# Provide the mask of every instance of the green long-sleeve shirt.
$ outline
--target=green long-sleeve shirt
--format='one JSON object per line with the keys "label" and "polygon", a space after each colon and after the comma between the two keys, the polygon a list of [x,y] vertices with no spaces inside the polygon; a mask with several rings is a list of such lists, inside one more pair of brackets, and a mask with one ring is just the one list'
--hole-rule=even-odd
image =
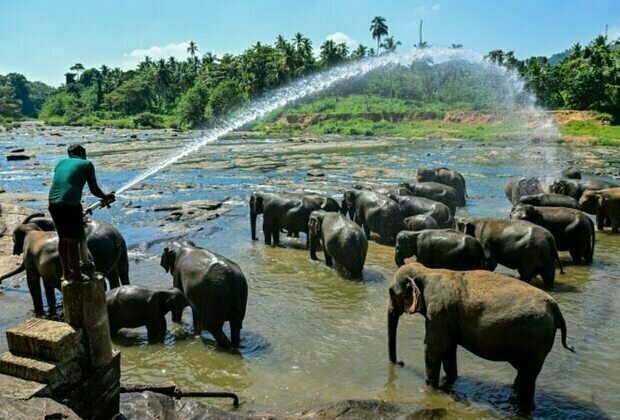
{"label": "green long-sleeve shirt", "polygon": [[73,156],[60,160],[55,167],[53,181],[49,193],[49,204],[81,205],[82,192],[85,184],[96,185],[95,170],[94,165],[89,160],[78,157]]}

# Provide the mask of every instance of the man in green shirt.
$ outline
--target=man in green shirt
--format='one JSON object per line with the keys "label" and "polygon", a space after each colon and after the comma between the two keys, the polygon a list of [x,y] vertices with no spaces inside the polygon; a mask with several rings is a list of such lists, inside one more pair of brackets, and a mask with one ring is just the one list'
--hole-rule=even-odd
{"label": "man in green shirt", "polygon": [[68,147],[68,158],[62,159],[55,167],[53,179],[49,194],[49,211],[54,221],[59,238],[58,250],[63,270],[63,277],[66,279],[81,280],[80,259],[80,247],[83,255],[87,255],[86,243],[84,229],[83,213],[81,202],[83,186],[87,183],[92,194],[101,199],[106,205],[115,200],[114,193],[106,194],[100,189],[97,183],[94,166],[86,157],[86,150],[80,144],[73,144]]}

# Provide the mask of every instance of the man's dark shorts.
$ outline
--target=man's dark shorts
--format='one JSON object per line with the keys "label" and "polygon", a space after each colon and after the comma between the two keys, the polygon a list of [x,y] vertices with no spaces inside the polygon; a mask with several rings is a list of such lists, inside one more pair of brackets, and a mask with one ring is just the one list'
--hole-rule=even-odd
{"label": "man's dark shorts", "polygon": [[60,204],[49,204],[49,211],[55,224],[59,237],[78,239],[84,239],[84,232],[83,211],[81,206],[77,206]]}

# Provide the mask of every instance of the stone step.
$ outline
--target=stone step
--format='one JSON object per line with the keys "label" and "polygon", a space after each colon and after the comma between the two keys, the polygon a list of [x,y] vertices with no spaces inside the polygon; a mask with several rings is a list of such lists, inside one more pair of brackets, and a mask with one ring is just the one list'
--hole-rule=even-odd
{"label": "stone step", "polygon": [[50,390],[47,384],[26,380],[12,376],[3,374],[0,374],[0,396],[13,399],[21,399],[25,400],[34,397],[40,397],[49,396]]}
{"label": "stone step", "polygon": [[10,328],[6,331],[7,342],[11,353],[15,355],[30,357],[41,360],[45,360],[53,362],[60,362],[70,360],[75,358],[82,352],[81,335],[81,330],[77,330],[67,323],[54,321],[43,319],[32,318],[14,327]]}
{"label": "stone step", "polygon": [[62,362],[48,362],[20,356],[13,355],[12,353],[7,352],[0,355],[0,374],[8,375],[22,379],[49,385],[53,390],[65,387],[69,385],[77,383],[81,378],[82,372],[76,361]]}

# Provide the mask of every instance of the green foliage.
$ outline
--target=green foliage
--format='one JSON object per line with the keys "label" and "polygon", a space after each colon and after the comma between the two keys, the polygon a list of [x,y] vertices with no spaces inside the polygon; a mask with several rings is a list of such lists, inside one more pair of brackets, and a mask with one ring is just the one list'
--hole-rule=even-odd
{"label": "green foliage", "polygon": [[149,112],[145,112],[140,114],[133,118],[133,121],[136,128],[159,128],[163,127],[163,118],[160,116]]}
{"label": "green foliage", "polygon": [[209,99],[209,93],[205,84],[201,82],[198,82],[184,94],[180,98],[176,108],[176,113],[182,126],[183,125],[192,127],[204,123],[206,109]]}
{"label": "green foliage", "polygon": [[15,98],[11,87],[0,84],[0,116],[13,118],[17,118],[21,116],[22,105],[20,100]]}
{"label": "green foliage", "polygon": [[599,145],[607,145],[620,146],[620,126],[603,125],[593,121],[571,121],[560,127],[562,135],[569,136],[576,136],[587,140],[591,143]]}
{"label": "green foliage", "polygon": [[60,116],[65,123],[69,124],[77,122],[85,113],[85,108],[81,100],[77,97],[69,93],[61,91],[59,91],[51,95],[44,105],[40,115],[44,119],[48,119]]}
{"label": "green foliage", "polygon": [[151,92],[150,87],[147,81],[136,77],[123,82],[120,86],[104,96],[107,109],[120,112],[126,115],[131,115],[143,112],[150,109]]}
{"label": "green foliage", "polygon": [[243,103],[247,100],[247,95],[235,80],[225,80],[219,84],[211,91],[210,100],[210,107],[214,116],[218,117],[222,116]]}

